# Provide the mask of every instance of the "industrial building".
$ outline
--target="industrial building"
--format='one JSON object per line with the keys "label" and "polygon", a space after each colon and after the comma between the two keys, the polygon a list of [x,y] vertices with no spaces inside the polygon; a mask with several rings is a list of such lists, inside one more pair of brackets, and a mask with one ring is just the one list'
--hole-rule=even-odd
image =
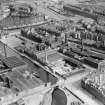
{"label": "industrial building", "polygon": [[97,98],[104,104],[105,103],[105,99],[104,86],[104,81],[105,77],[104,79],[104,73],[100,73],[100,71],[98,72],[94,72],[90,75],[82,80],[81,82],[81,86],[89,92],[96,98]]}
{"label": "industrial building", "polygon": [[95,20],[97,20],[97,16],[89,12],[85,11],[83,11],[81,7],[80,10],[77,6],[77,8],[74,6],[68,4],[63,6],[64,11],[68,12],[66,13],[70,13],[70,12],[74,14],[86,17],[91,18]]}
{"label": "industrial building", "polygon": [[33,12],[33,8],[29,5],[25,4],[17,5],[19,4],[15,5],[11,4],[9,6],[10,11],[10,15],[12,16],[16,16],[19,17],[17,16],[22,17],[30,16],[34,14]]}
{"label": "industrial building", "polygon": [[[104,20],[102,25],[99,19],[104,18],[104,6],[96,4],[88,4],[90,3],[83,4],[79,0],[78,3],[73,3],[77,0],[69,1],[63,0],[59,0],[55,2],[51,0],[25,0],[7,1],[10,3],[2,4],[7,6],[9,10],[8,16],[3,18],[0,22],[0,105],[101,105],[105,104],[105,88],[104,84],[105,78],[105,41]],[[0,11],[0,15],[3,11]]]}

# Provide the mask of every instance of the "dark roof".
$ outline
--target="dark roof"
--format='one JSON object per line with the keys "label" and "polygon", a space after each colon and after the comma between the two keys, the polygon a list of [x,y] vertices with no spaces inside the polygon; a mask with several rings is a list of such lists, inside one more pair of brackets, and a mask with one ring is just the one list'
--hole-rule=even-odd
{"label": "dark roof", "polygon": [[49,32],[50,33],[54,33],[58,35],[60,35],[61,32],[57,30],[56,26],[54,25],[44,25],[46,26],[42,26],[38,28]]}
{"label": "dark roof", "polygon": [[64,10],[69,11],[70,11],[74,14],[80,15],[86,17],[91,18],[95,20],[97,20],[97,16],[93,14],[82,10],[67,4],[68,5],[64,5],[63,8]]}
{"label": "dark roof", "polygon": [[60,90],[62,89],[57,88],[55,89],[54,90],[52,94],[52,101],[51,105],[67,105],[67,98],[65,93],[63,92],[65,91]]}
{"label": "dark roof", "polygon": [[27,64],[25,62],[14,56],[11,57],[5,58],[4,57],[3,61],[9,68],[13,68],[21,66]]}
{"label": "dark roof", "polygon": [[100,61],[101,60],[97,60],[91,57],[87,57],[89,58],[84,58],[87,60],[94,63],[98,64]]}

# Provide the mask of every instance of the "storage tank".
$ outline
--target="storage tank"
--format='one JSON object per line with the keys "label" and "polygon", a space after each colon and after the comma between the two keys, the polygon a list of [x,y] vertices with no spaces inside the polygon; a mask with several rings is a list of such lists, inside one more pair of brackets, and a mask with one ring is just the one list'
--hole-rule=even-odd
{"label": "storage tank", "polygon": [[69,94],[68,91],[67,91],[63,88],[56,86],[58,87],[53,88],[55,89],[49,89],[51,90],[47,91],[43,98],[43,100],[41,104],[44,105],[46,105],[47,102],[47,105],[70,105],[70,98],[68,94]]}
{"label": "storage tank", "polygon": [[69,102],[68,101],[67,93],[63,90],[65,89],[59,88],[55,88],[52,93],[52,100],[51,105],[68,105]]}

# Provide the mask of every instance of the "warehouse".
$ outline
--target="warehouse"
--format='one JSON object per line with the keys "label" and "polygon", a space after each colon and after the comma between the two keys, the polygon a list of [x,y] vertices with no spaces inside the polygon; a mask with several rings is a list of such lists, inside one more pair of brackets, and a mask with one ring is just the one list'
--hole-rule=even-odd
{"label": "warehouse", "polygon": [[89,18],[93,18],[91,19],[97,20],[97,16],[93,15],[93,14],[86,12],[83,11],[74,7],[70,7],[72,6],[68,4],[63,6],[64,11],[67,11],[68,13],[71,12],[75,14],[83,16]]}

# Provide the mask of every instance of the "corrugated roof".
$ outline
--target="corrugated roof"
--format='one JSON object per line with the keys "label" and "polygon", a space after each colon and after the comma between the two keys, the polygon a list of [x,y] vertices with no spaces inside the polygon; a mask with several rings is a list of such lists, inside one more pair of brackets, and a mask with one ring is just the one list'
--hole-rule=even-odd
{"label": "corrugated roof", "polygon": [[5,58],[4,57],[3,61],[9,68],[13,68],[21,66],[27,64],[25,62],[14,56],[11,57]]}

